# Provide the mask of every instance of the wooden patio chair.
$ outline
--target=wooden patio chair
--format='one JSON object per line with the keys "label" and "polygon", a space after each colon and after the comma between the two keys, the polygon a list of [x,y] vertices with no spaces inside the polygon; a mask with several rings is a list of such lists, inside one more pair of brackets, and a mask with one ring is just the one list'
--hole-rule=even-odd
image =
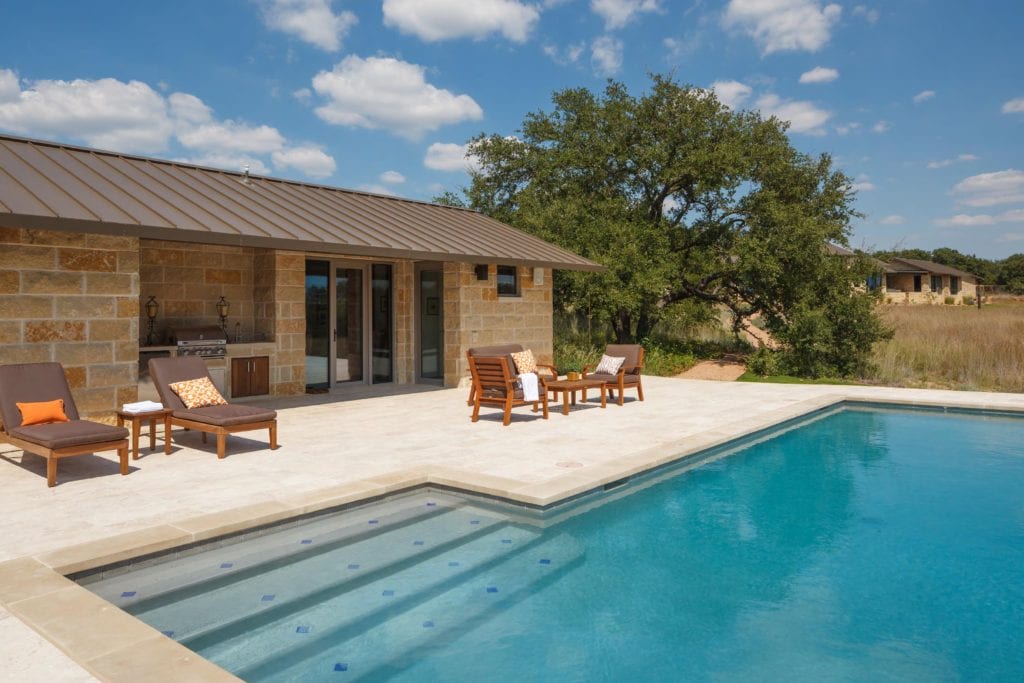
{"label": "wooden patio chair", "polygon": [[[507,344],[501,345],[468,348],[467,353],[467,360],[477,356],[484,356],[488,357],[505,356],[508,360],[508,365],[514,377],[518,376],[514,362],[511,357],[512,353],[520,352],[524,350],[521,344]],[[558,380],[558,373],[554,366],[537,363],[538,377],[548,375],[545,379]],[[466,405],[474,405],[475,383],[471,383],[470,394]]]}
{"label": "wooden patio chair", "polygon": [[605,381],[610,391],[617,391],[617,402],[621,407],[624,403],[624,390],[636,388],[640,402],[644,400],[641,371],[643,366],[644,348],[639,345],[608,344],[604,353],[608,356],[626,358],[616,374],[597,373],[593,371],[597,365],[588,365],[583,370],[583,379],[599,379]]}
{"label": "wooden patio chair", "polygon": [[179,395],[169,386],[174,383],[195,379],[207,378],[212,382],[204,360],[195,356],[152,358],[148,364],[151,377],[164,406],[172,410],[171,424],[200,431],[205,444],[207,432],[217,436],[217,456],[219,460],[226,456],[226,437],[230,434],[268,428],[270,446],[272,450],[277,448],[277,428],[276,411],[269,409],[237,404],[208,405],[204,407],[188,408]]}
{"label": "wooden patio chair", "polygon": [[469,360],[474,388],[474,407],[472,415],[472,422],[478,422],[481,404],[500,406],[504,409],[503,426],[509,426],[511,418],[511,409],[516,406],[525,405],[532,405],[535,413],[539,403],[543,409],[543,419],[548,419],[548,394],[544,378],[538,378],[538,401],[524,401],[522,388],[517,387],[517,380],[510,368],[510,360],[505,356],[470,356]]}
{"label": "wooden patio chair", "polygon": [[[117,451],[122,475],[128,475],[128,430],[80,418],[61,364],[55,362],[0,365],[0,442],[10,443],[23,451],[46,457],[47,485],[53,487],[56,483],[56,468],[58,460],[62,458],[113,450]],[[25,425],[23,418],[30,408],[26,405],[53,402],[59,399],[63,402],[46,411],[39,407],[36,411],[49,412],[51,416],[39,415],[40,420],[50,420]]]}

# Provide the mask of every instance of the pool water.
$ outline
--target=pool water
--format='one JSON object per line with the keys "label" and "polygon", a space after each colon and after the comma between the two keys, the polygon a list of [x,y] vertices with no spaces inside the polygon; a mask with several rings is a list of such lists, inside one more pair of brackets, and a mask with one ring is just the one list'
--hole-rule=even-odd
{"label": "pool water", "polygon": [[535,517],[438,492],[423,492],[207,549],[82,579],[81,583],[247,681],[481,681],[491,679],[538,681],[827,680],[1023,680],[1024,661],[1024,420],[1014,417],[853,408],[836,411],[670,477],[663,476]]}

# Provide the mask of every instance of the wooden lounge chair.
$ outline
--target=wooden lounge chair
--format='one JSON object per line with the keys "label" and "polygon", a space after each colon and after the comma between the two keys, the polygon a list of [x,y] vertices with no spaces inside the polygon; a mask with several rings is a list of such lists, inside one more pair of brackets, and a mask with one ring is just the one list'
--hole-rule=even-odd
{"label": "wooden lounge chair", "polygon": [[228,434],[263,429],[269,429],[270,449],[277,449],[277,429],[276,410],[236,404],[213,405],[189,409],[175,391],[171,389],[170,384],[203,377],[210,378],[205,362],[202,358],[191,356],[155,358],[149,360],[149,371],[164,406],[172,410],[171,424],[202,432],[204,444],[208,433],[215,434],[217,438],[217,456],[219,460],[226,456],[226,438]]}
{"label": "wooden lounge chair", "polygon": [[548,392],[543,378],[538,377],[538,401],[524,401],[522,388],[517,387],[517,380],[510,368],[511,362],[507,356],[469,356],[469,362],[474,386],[472,422],[478,422],[481,404],[501,406],[504,410],[503,425],[510,425],[511,409],[516,406],[532,404],[535,413],[539,403],[543,409],[543,418],[548,420]]}
{"label": "wooden lounge chair", "polygon": [[639,345],[622,345],[610,344],[606,346],[605,355],[615,357],[624,357],[625,361],[616,374],[595,373],[596,364],[588,366],[583,369],[583,378],[588,379],[600,379],[605,381],[609,391],[617,391],[617,402],[621,407],[624,403],[623,390],[633,388],[637,389],[639,401],[644,401],[641,375],[644,353],[643,347]]}
{"label": "wooden lounge chair", "polygon": [[[508,358],[508,365],[514,378],[518,376],[515,370],[515,364],[511,357],[512,353],[520,352],[524,350],[521,344],[506,344],[492,346],[474,347],[467,350],[467,360],[477,356],[485,356],[489,357],[504,356]],[[554,366],[537,363],[538,376],[550,375],[545,379],[558,379],[558,373]],[[466,405],[474,405],[475,382],[471,387],[470,394]]]}
{"label": "wooden lounge chair", "polygon": [[[24,451],[43,456],[47,462],[47,486],[55,487],[57,461],[62,458],[111,450],[116,450],[120,461],[120,474],[128,475],[128,430],[80,418],[61,364],[49,361],[48,363],[0,365],[0,441],[9,443]],[[16,404],[53,401],[57,399],[63,400],[63,413],[69,420],[27,425],[22,425],[22,412]]]}

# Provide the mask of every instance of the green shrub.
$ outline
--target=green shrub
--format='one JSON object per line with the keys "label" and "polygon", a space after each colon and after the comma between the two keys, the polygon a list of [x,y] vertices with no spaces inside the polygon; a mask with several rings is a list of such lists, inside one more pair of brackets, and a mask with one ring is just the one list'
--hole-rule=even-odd
{"label": "green shrub", "polygon": [[753,354],[746,358],[746,364],[749,371],[761,376],[773,376],[782,374],[782,360],[779,353],[763,347],[761,347]]}
{"label": "green shrub", "polygon": [[944,303],[947,305],[953,305],[957,302],[956,301],[955,297],[951,296],[946,296],[944,299]]}
{"label": "green shrub", "polygon": [[976,302],[975,297],[971,296],[964,296],[963,301],[964,305],[969,306],[973,306]]}

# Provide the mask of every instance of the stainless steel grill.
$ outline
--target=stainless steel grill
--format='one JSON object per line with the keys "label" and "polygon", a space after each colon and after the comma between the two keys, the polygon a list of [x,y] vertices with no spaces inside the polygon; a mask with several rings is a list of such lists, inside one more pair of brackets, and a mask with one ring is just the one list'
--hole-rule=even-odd
{"label": "stainless steel grill", "polygon": [[198,356],[206,358],[221,358],[226,356],[226,348],[227,340],[224,332],[220,327],[210,326],[211,327],[189,328],[176,330],[174,335],[178,356]]}

